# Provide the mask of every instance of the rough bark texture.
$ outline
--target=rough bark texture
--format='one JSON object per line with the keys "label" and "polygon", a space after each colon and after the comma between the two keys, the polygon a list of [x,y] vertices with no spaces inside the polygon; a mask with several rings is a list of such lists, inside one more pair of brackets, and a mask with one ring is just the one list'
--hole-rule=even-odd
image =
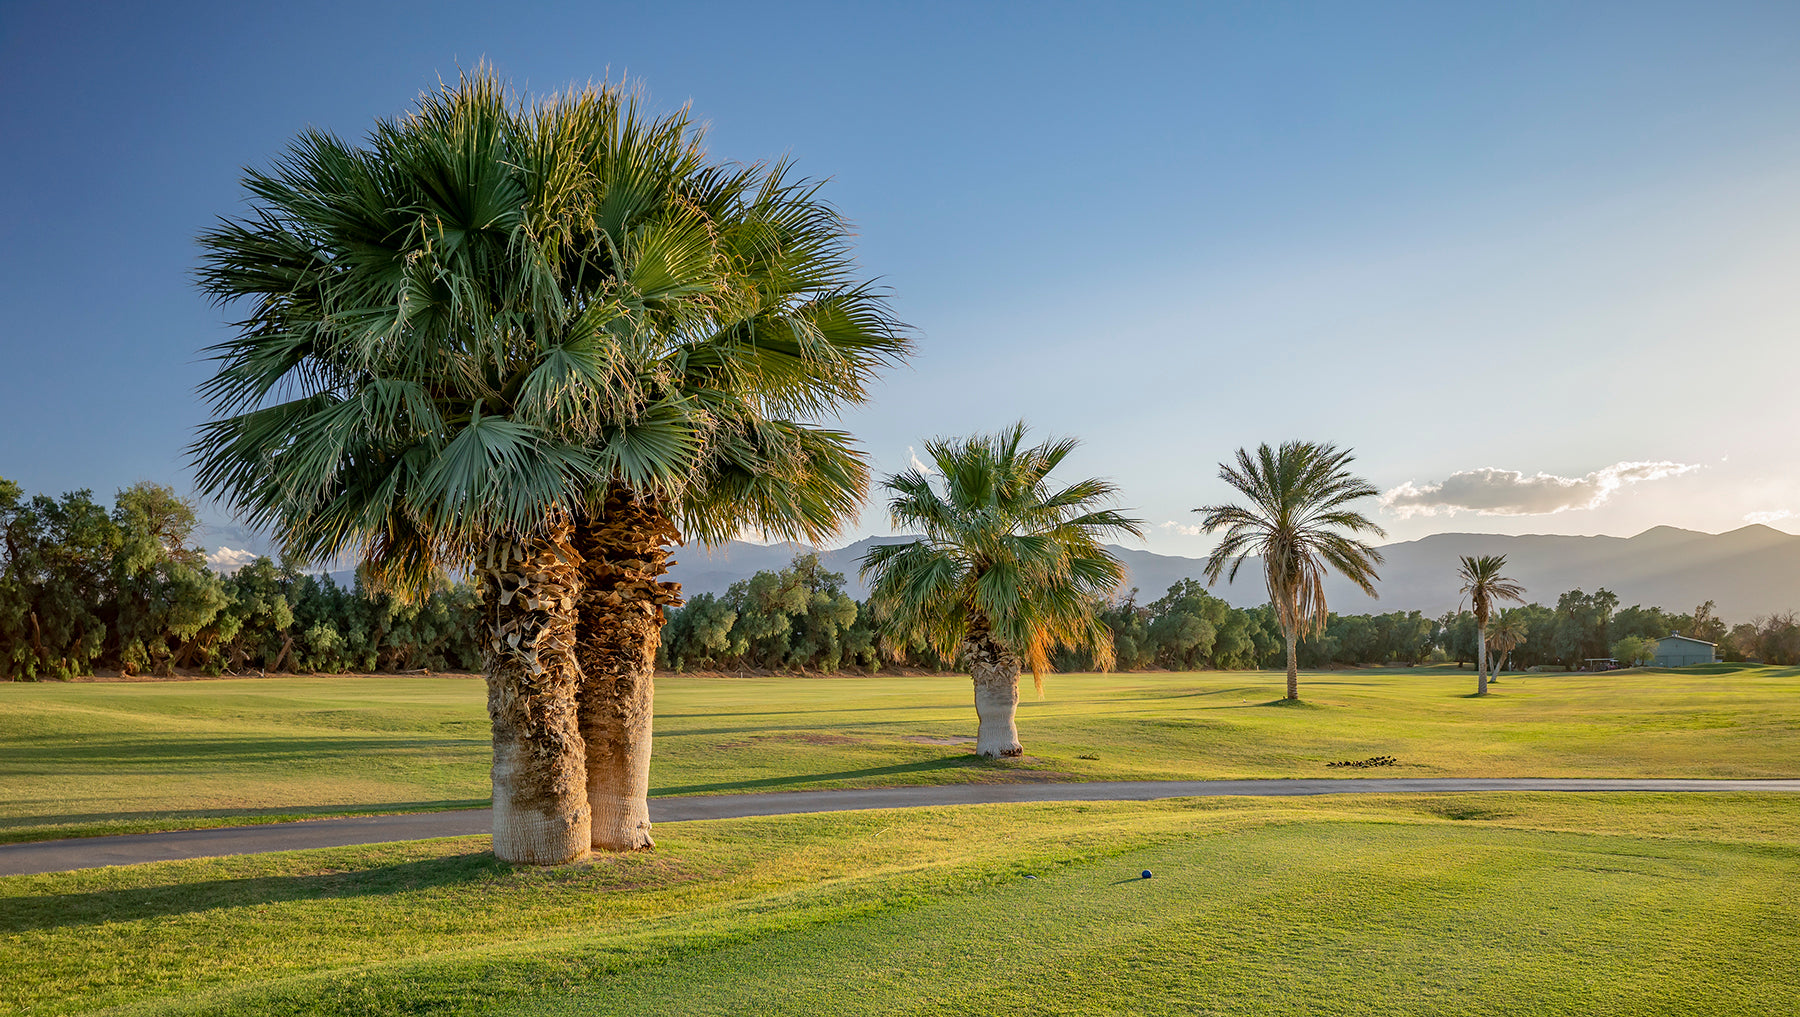
{"label": "rough bark texture", "polygon": [[580,729],[586,744],[586,788],[592,814],[592,847],[615,852],[652,848],[647,797],[652,742],[653,676],[665,605],[680,604],[679,583],[658,581],[670,564],[665,545],[679,542],[680,534],[655,501],[615,484],[609,491],[599,517],[580,520],[574,537],[584,560],[577,653],[582,675],[578,703]]}
{"label": "rough bark texture", "polygon": [[1023,754],[1015,723],[1021,662],[1018,656],[992,639],[986,618],[974,614],[969,620],[968,632],[962,647],[962,653],[969,666],[974,686],[975,704],[979,720],[976,753],[984,758],[1015,757]]}
{"label": "rough bark texture", "polygon": [[1488,695],[1487,650],[1487,645],[1485,637],[1485,625],[1478,629],[1478,695]]}
{"label": "rough bark texture", "polygon": [[582,770],[583,746],[575,711],[579,671],[574,654],[576,610],[581,580],[578,555],[569,541],[570,527],[562,525],[540,540],[494,542],[478,566],[486,631],[488,706],[493,736],[493,845],[496,856],[511,863],[557,865],[586,855],[590,841],[589,812]]}
{"label": "rough bark texture", "polygon": [[1298,694],[1297,667],[1297,637],[1291,626],[1286,635],[1287,671],[1286,700],[1296,701],[1300,698]]}

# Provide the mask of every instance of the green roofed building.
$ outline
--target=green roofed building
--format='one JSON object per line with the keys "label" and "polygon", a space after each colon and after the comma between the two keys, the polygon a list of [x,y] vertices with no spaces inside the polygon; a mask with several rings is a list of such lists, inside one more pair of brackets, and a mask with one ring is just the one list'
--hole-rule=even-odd
{"label": "green roofed building", "polygon": [[1674,633],[1660,639],[1653,660],[1654,666],[1675,667],[1696,664],[1709,664],[1717,661],[1716,644]]}

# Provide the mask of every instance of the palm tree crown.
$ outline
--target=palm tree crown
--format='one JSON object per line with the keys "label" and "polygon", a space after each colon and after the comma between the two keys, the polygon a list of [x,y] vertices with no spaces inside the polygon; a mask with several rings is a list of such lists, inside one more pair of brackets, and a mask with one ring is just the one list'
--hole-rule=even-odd
{"label": "palm tree crown", "polygon": [[1485,629],[1494,607],[1500,601],[1522,602],[1525,589],[1518,583],[1500,574],[1506,563],[1506,555],[1491,556],[1461,556],[1457,576],[1463,584],[1459,592],[1468,596],[1478,628]]}
{"label": "palm tree crown", "polygon": [[1000,432],[955,440],[933,440],[925,445],[940,481],[915,467],[885,480],[894,527],[922,531],[922,539],[872,548],[861,562],[877,611],[898,638],[922,641],[950,657],[967,638],[987,638],[1018,657],[1040,681],[1055,645],[1091,648],[1104,670],[1112,663],[1111,633],[1094,617],[1094,602],[1112,592],[1125,577],[1124,566],[1103,547],[1101,537],[1115,531],[1141,536],[1140,521],[1099,506],[1116,496],[1115,484],[1092,478],[1053,490],[1046,478],[1079,444],[1070,438],[1024,448],[1027,427],[1021,422]]}
{"label": "palm tree crown", "polygon": [[1322,632],[1329,616],[1323,585],[1328,569],[1335,569],[1373,598],[1381,554],[1353,534],[1386,535],[1380,527],[1348,504],[1379,493],[1371,484],[1347,471],[1353,453],[1328,444],[1294,441],[1275,449],[1264,443],[1254,453],[1239,448],[1235,466],[1221,463],[1219,477],[1247,496],[1248,505],[1224,504],[1200,507],[1205,533],[1224,528],[1223,538],[1209,556],[1204,573],[1212,584],[1224,573],[1231,582],[1248,557],[1261,557],[1269,594],[1289,645],[1289,699],[1298,699],[1295,644],[1302,632]]}
{"label": "palm tree crown", "polygon": [[480,71],[422,101],[412,116],[379,123],[361,149],[319,131],[305,134],[271,172],[250,171],[251,212],[202,234],[201,287],[219,302],[247,305],[236,336],[213,348],[218,373],[203,387],[217,414],[192,447],[202,490],[221,496],[250,523],[274,529],[297,560],[316,562],[360,552],[374,582],[417,587],[442,566],[467,563],[486,540],[598,509],[610,482],[668,497],[679,522],[702,539],[725,540],[747,523],[776,534],[815,538],[833,531],[866,491],[867,467],[845,433],[805,422],[839,403],[861,401],[873,372],[904,355],[910,343],[877,294],[854,282],[845,224],[808,183],[788,180],[786,166],[710,167],[686,113],[655,119],[639,114],[636,95],[616,86],[590,87],[532,105],[512,100],[492,74]]}

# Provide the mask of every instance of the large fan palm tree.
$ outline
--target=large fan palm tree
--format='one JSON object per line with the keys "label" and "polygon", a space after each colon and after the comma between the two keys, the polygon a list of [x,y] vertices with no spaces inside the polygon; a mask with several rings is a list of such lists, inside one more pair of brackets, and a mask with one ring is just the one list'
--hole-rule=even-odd
{"label": "large fan palm tree", "polygon": [[1297,641],[1303,634],[1322,632],[1329,618],[1323,583],[1328,569],[1335,569],[1373,598],[1381,554],[1353,534],[1386,535],[1378,525],[1348,505],[1377,493],[1375,488],[1346,469],[1354,455],[1330,444],[1288,442],[1275,449],[1262,443],[1254,455],[1239,448],[1235,466],[1221,463],[1219,476],[1250,499],[1248,505],[1226,504],[1206,506],[1192,510],[1204,514],[1203,531],[1225,530],[1222,540],[1210,555],[1204,570],[1210,585],[1230,566],[1227,582],[1234,581],[1240,567],[1251,557],[1261,558],[1268,593],[1287,640],[1287,701],[1298,701]]}
{"label": "large fan palm tree", "polygon": [[1522,602],[1525,590],[1522,586],[1501,574],[1506,562],[1506,555],[1461,556],[1457,576],[1462,582],[1460,592],[1468,596],[1478,631],[1477,649],[1478,679],[1477,695],[1487,695],[1490,678],[1488,671],[1488,641],[1487,632],[1490,616],[1497,602],[1506,600]]}
{"label": "large fan palm tree", "polygon": [[1117,494],[1113,483],[1089,478],[1055,490],[1047,477],[1078,445],[1072,438],[1024,447],[1028,428],[1021,422],[1000,432],[925,443],[939,482],[917,467],[886,478],[894,527],[924,532],[919,540],[873,547],[861,561],[877,615],[899,641],[923,641],[945,656],[955,655],[970,669],[979,724],[976,753],[987,758],[1022,754],[1015,723],[1019,674],[1028,667],[1040,687],[1055,646],[1091,649],[1101,670],[1111,669],[1113,647],[1111,632],[1095,617],[1096,603],[1122,583],[1126,570],[1101,544],[1102,537],[1115,531],[1141,536],[1139,521],[1102,506]]}
{"label": "large fan palm tree", "polygon": [[[683,524],[702,540],[723,541],[744,525],[795,536],[825,536],[860,502],[868,470],[846,434],[806,422],[836,404],[860,399],[870,374],[908,348],[878,297],[851,282],[844,223],[781,167],[710,167],[685,115],[645,119],[621,87],[588,88],[532,105],[514,100],[484,71],[422,101],[410,117],[379,123],[363,148],[311,131],[269,172],[250,172],[251,212],[203,234],[202,287],[218,301],[247,306],[236,336],[212,350],[219,369],[205,387],[216,413],[192,447],[201,484],[252,523],[270,528],[298,561],[320,563],[355,555],[372,585],[406,591],[447,570],[474,570],[484,587],[495,754],[495,852],[511,861],[558,862],[601,847],[649,846],[642,805],[647,770],[650,694],[643,650],[679,589],[661,581],[663,547]],[[589,798],[602,800],[608,822],[597,837]]]}

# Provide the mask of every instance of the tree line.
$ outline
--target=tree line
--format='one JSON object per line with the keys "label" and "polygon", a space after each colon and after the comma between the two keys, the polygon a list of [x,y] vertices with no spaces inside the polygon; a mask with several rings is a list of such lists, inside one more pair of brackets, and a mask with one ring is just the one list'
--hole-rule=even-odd
{"label": "tree line", "polygon": [[407,600],[337,585],[329,576],[311,575],[263,557],[228,574],[208,568],[204,550],[192,543],[197,524],[194,506],[165,486],[143,482],[119,492],[110,512],[87,491],[25,498],[19,484],[0,478],[0,677],[11,679],[68,678],[110,668],[125,674],[168,675],[177,667],[214,675],[255,671],[311,671],[318,672],[480,669],[482,659],[477,595],[470,583],[442,583],[426,596]]}
{"label": "tree line", "polygon": [[[442,583],[427,595],[403,600],[262,558],[228,573],[212,569],[194,540],[195,507],[165,486],[145,482],[120,491],[110,511],[86,491],[25,498],[18,484],[0,478],[0,678],[67,678],[105,669],[140,675],[170,675],[177,668],[213,675],[271,671],[370,672],[482,669],[478,591],[467,581]],[[897,639],[877,622],[871,604],[846,593],[846,577],[823,566],[816,554],[800,554],[787,567],[734,582],[724,594],[702,593],[667,609],[656,660],[662,670],[839,672],[895,666],[937,671],[956,666],[924,641]],[[1624,663],[1647,662],[1659,637],[1675,632],[1717,643],[1724,659],[1800,664],[1800,619],[1791,611],[1728,626],[1709,601],[1686,615],[1643,606],[1620,607],[1617,595],[1603,589],[1562,593],[1554,606],[1532,603],[1498,612],[1496,626],[1510,622],[1523,636],[1505,650],[1505,667],[1579,667],[1586,659],[1612,657]],[[1155,600],[1143,602],[1137,589],[1097,606],[1097,617],[1112,633],[1114,666],[1122,670],[1255,669],[1279,662],[1283,633],[1272,607],[1234,608],[1194,579],[1182,579]],[[1329,616],[1323,633],[1299,641],[1301,667],[1474,662],[1478,637],[1474,616],[1467,610],[1430,618],[1417,611]],[[1095,668],[1094,651],[1057,647],[1050,660],[1060,673]]]}

